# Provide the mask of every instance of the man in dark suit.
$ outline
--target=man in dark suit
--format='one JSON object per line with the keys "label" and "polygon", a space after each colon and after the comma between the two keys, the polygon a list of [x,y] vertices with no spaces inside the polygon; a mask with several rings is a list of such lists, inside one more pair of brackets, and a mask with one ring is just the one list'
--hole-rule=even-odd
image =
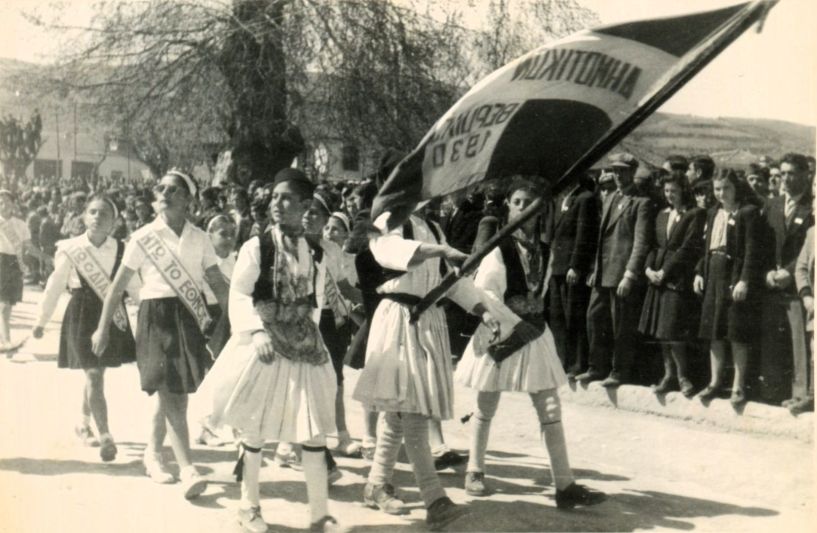
{"label": "man in dark suit", "polygon": [[547,226],[547,237],[551,252],[551,274],[548,291],[550,322],[559,355],[571,380],[584,371],[588,363],[588,345],[586,317],[590,294],[587,278],[592,271],[597,242],[600,216],[597,197],[593,192],[592,182],[587,178],[579,178],[573,188],[553,199]]}
{"label": "man in dark suit", "polygon": [[[771,230],[770,235],[774,242],[774,264],[770,264],[766,276],[767,293],[763,307],[763,337],[761,345],[760,376],[760,392],[764,400],[776,402],[789,398],[783,405],[805,398],[808,394],[808,355],[806,340],[804,309],[795,287],[794,278],[796,261],[805,240],[808,228],[814,225],[808,163],[806,158],[799,154],[787,154],[781,160],[780,167],[782,195],[768,200],[766,204],[766,217]],[[793,369],[793,380],[788,382]]]}
{"label": "man in dark suit", "polygon": [[602,385],[606,387],[617,387],[629,378],[632,365],[636,334],[645,289],[644,268],[646,257],[649,251],[653,220],[652,207],[650,199],[637,196],[633,180],[639,162],[630,154],[625,153],[612,156],[611,170],[615,175],[616,191],[606,197],[603,207],[593,274],[590,281],[592,289],[587,315],[590,350],[590,363],[588,371],[580,375],[575,379],[585,382],[603,379]]}

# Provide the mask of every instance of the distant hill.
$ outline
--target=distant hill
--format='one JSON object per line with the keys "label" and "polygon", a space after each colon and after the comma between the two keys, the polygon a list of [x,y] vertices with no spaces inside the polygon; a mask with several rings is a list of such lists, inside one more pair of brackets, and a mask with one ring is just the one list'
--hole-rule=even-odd
{"label": "distant hill", "polygon": [[[815,155],[815,127],[778,120],[723,117],[711,118],[663,113],[655,113],[616,147],[631,151],[642,160],[658,166],[668,154],[711,154],[718,164],[742,167],[764,155],[776,157],[791,151]],[[44,127],[47,132],[54,132],[56,124],[54,109],[60,108],[61,131],[70,131],[74,126],[67,124],[73,115],[72,105],[50,99],[46,102],[34,101],[30,96],[32,92],[11,82],[19,72],[32,68],[37,69],[45,68],[11,59],[0,58],[0,115],[10,113],[17,115],[30,113],[35,107],[40,107],[43,112]],[[77,132],[92,136],[102,135],[103,125],[93,124],[80,105],[77,115]]]}
{"label": "distant hill", "polygon": [[667,154],[710,154],[719,163],[743,166],[763,155],[778,157],[787,152],[797,152],[815,155],[815,127],[778,120],[724,117],[712,118],[662,113],[656,113],[650,117],[621,143],[623,147],[638,153],[639,157],[654,164],[659,164]]}

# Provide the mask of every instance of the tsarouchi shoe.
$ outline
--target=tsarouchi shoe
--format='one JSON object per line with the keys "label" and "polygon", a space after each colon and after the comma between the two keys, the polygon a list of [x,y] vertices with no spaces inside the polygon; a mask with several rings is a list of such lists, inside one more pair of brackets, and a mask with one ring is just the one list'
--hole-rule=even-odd
{"label": "tsarouchi shoe", "polygon": [[585,506],[596,505],[606,500],[606,495],[602,492],[587,488],[574,482],[561,491],[557,489],[555,498],[558,509],[570,509],[578,505]]}

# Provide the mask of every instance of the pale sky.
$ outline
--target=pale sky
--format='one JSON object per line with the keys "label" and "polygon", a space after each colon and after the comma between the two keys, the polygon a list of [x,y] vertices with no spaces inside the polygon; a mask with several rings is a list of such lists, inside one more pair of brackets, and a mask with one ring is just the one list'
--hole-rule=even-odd
{"label": "pale sky", "polygon": [[[676,95],[662,107],[661,111],[714,117],[727,116],[782,119],[817,126],[817,32],[814,25],[817,20],[817,0],[781,0],[770,13],[762,34],[749,30]],[[53,39],[24,20],[19,11],[35,9],[47,14],[54,0],[0,0],[0,19],[5,22],[0,38],[0,56],[30,61],[46,62],[56,49]],[[708,10],[738,3],[734,0],[577,0],[582,4],[596,11],[604,24]],[[66,22],[80,24],[89,22],[94,0],[66,0]],[[476,7],[477,12],[482,0],[452,0]]]}

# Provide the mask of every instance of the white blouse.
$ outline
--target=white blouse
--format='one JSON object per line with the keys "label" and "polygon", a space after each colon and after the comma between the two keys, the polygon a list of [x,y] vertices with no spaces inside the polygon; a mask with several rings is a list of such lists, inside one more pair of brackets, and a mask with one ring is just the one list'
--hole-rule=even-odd
{"label": "white blouse", "polygon": [[[86,233],[74,238],[62,240],[56,243],[57,249],[55,254],[54,269],[47,282],[42,300],[40,304],[37,326],[44,327],[50,319],[55,309],[60,296],[66,288],[71,289],[81,288],[80,276],[65,251],[70,245],[79,245],[93,256],[110,278],[115,261],[117,249],[117,241],[111,237],[107,237],[103,244],[97,247],[92,244]],[[139,293],[139,280],[133,276],[126,289],[132,297]]]}
{"label": "white blouse", "polygon": [[178,296],[174,290],[165,280],[161,273],[147,256],[137,241],[147,233],[154,232],[177,257],[189,274],[196,285],[201,289],[206,285],[204,274],[207,269],[218,264],[218,259],[208,234],[189,222],[185,222],[181,235],[177,235],[162,219],[160,215],[157,218],[134,232],[127,244],[122,262],[123,265],[139,273],[142,283],[140,294],[142,300],[174,297]]}
{"label": "white blouse", "polygon": [[[384,268],[405,272],[405,274],[385,282],[377,289],[380,294],[395,293],[404,293],[423,297],[441,282],[440,267],[441,258],[432,258],[410,268],[409,263],[419,247],[423,243],[436,244],[437,240],[425,221],[413,215],[409,218],[413,226],[413,240],[403,238],[401,225],[386,233],[386,223],[391,213],[386,212],[375,221],[375,225],[383,234],[370,239],[370,249],[376,261]],[[470,311],[478,303],[483,300],[481,291],[475,287],[471,278],[463,277],[452,287],[446,295],[465,310]],[[445,243],[443,232],[439,231],[441,245]]]}

